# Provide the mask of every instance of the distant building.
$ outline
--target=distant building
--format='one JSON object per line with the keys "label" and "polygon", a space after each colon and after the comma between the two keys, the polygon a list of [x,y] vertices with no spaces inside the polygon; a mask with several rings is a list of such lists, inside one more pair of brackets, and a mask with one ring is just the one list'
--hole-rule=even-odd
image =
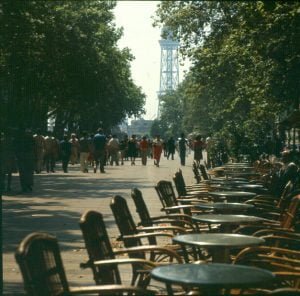
{"label": "distant building", "polygon": [[122,122],[119,126],[119,127],[121,131],[122,132],[126,134],[128,134],[128,120],[124,120],[124,122]]}
{"label": "distant building", "polygon": [[150,130],[153,123],[153,120],[138,119],[139,120],[133,120],[131,121],[131,125],[128,126],[128,135],[130,136],[134,134],[139,136],[150,135]]}

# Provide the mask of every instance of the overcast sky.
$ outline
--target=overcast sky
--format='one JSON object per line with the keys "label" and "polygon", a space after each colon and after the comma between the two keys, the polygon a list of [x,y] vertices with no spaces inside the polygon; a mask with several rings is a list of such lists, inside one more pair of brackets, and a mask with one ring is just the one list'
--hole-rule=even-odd
{"label": "overcast sky", "polygon": [[[142,87],[143,91],[147,95],[145,108],[148,113],[143,117],[146,119],[154,119],[157,114],[157,108],[158,104],[157,93],[159,90],[160,68],[160,47],[159,43],[160,37],[160,29],[152,26],[153,20],[150,18],[155,14],[156,6],[161,1],[118,1],[115,10],[116,23],[118,27],[124,27],[124,34],[119,43],[120,48],[129,47],[135,58],[131,65],[132,76],[136,84]],[[182,69],[180,69],[180,81],[182,81]]]}

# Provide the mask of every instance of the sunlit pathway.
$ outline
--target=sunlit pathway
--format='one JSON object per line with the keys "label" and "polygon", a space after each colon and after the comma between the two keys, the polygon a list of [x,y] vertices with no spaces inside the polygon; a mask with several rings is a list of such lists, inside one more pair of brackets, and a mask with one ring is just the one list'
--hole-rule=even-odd
{"label": "sunlit pathway", "polygon": [[[142,192],[152,216],[160,213],[161,204],[154,189],[155,183],[162,179],[171,180],[172,176],[179,167],[183,170],[183,174],[187,183],[194,182],[192,170],[192,155],[188,156],[186,166],[182,167],[176,154],[174,160],[168,160],[163,157],[159,168],[155,167],[152,160],[148,160],[148,166],[142,166],[139,158],[135,166],[131,166],[129,161],[123,166],[107,166],[104,174],[90,172],[86,174],[80,173],[78,165],[71,166],[68,174],[63,173],[59,164],[56,173],[52,174],[43,173],[35,176],[34,192],[30,195],[19,195],[13,194],[3,197],[3,247],[4,295],[21,295],[23,289],[21,275],[14,258],[14,253],[19,242],[28,234],[34,231],[41,231],[53,234],[58,238],[68,279],[72,284],[93,284],[93,278],[90,270],[80,270],[79,263],[86,261],[87,257],[78,223],[80,216],[85,210],[92,209],[99,211],[103,214],[111,240],[114,244],[118,233],[109,205],[112,197],[118,194],[126,198],[137,222],[138,220],[133,203],[130,197],[131,188],[138,187]],[[14,176],[15,191],[19,191],[18,177]]]}

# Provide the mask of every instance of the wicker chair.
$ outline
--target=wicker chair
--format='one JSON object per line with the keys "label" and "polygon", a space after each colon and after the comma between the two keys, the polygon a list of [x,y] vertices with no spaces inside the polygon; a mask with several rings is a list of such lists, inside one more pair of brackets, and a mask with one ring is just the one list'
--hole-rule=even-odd
{"label": "wicker chair", "polygon": [[182,171],[180,169],[174,174],[173,178],[174,184],[179,197],[185,197],[183,196],[192,197],[198,197],[203,199],[208,198],[208,187],[206,184],[202,184],[186,185],[182,174]]}
{"label": "wicker chair", "polygon": [[[175,226],[153,227],[136,227],[129,209],[126,200],[120,196],[116,196],[112,199],[111,208],[115,218],[116,223],[120,231],[120,235],[119,239],[123,241],[126,248],[149,245],[158,248],[157,252],[154,250],[147,258],[152,261],[165,264],[174,262],[179,263],[186,259],[186,251],[189,258],[189,262],[194,262],[198,260],[205,260],[207,259],[203,254],[202,259],[199,253],[196,257],[193,248],[187,248],[185,253],[180,245],[173,244],[173,242],[165,240],[174,237],[174,234],[163,230]],[[130,256],[137,257],[138,254],[129,255]],[[168,252],[172,250],[172,254]],[[157,230],[161,230],[158,233]]]}
{"label": "wicker chair", "polygon": [[142,193],[139,189],[135,188],[131,192],[131,196],[135,204],[137,212],[140,218],[139,226],[153,226],[157,224],[161,225],[164,224],[183,227],[185,228],[187,232],[196,232],[196,229],[193,224],[191,220],[190,216],[183,214],[174,214],[155,216],[156,217],[150,216],[149,212],[143,197]]}
{"label": "wicker chair", "polygon": [[73,288],[69,286],[63,265],[57,240],[54,236],[44,233],[33,233],[29,235],[21,242],[15,255],[16,260],[20,268],[22,274],[26,293],[31,296],[58,296],[81,295],[85,294],[92,295],[108,295],[112,296],[129,295],[155,295],[152,291],[147,290],[137,287],[121,285],[107,285],[80,287]]}
{"label": "wicker chair", "polygon": [[192,168],[193,174],[194,172],[194,177],[196,181],[196,184],[199,184],[201,181],[202,180],[201,175],[198,168],[196,161],[193,161]]}
{"label": "wicker chair", "polygon": [[201,174],[204,180],[209,180],[210,178],[210,177],[206,169],[206,167],[202,164],[200,164],[199,167]]}
{"label": "wicker chair", "polygon": [[255,207],[252,214],[263,216],[267,218],[273,219],[282,215],[289,205],[292,199],[295,194],[300,193],[300,190],[297,191],[295,182],[289,181],[285,186],[284,190],[279,198],[275,198],[274,196],[270,195],[259,195],[250,200],[246,201],[246,203],[254,205]]}
{"label": "wicker chair", "polygon": [[272,289],[281,288],[285,287],[299,289],[300,287],[300,252],[298,251],[274,247],[264,246],[257,247],[252,247],[246,248],[239,253],[234,260],[234,264],[249,265],[270,270],[276,275],[276,281],[272,287]]}
{"label": "wicker chair", "polygon": [[177,213],[183,213],[187,215],[191,215],[193,213],[200,213],[207,212],[207,210],[201,210],[193,205],[193,202],[200,204],[201,202],[205,203],[211,200],[207,199],[203,199],[196,197],[178,197],[177,199],[171,182],[164,180],[160,180],[155,187],[155,189],[158,195],[162,205],[162,211],[164,211],[168,214]]}
{"label": "wicker chair", "polygon": [[[123,241],[126,248],[137,247],[148,245],[157,247],[150,252],[150,256],[146,258],[154,262],[173,262],[174,260],[178,262],[182,262],[182,257],[176,252],[176,248],[172,244],[172,242],[166,245],[165,243],[163,246],[158,245],[157,239],[160,237],[169,240],[175,235],[171,232],[161,231],[156,231],[162,228],[158,227],[137,227],[134,221],[126,201],[123,197],[116,195],[118,196],[113,197],[110,206],[120,233],[119,240]],[[129,254],[130,257],[135,258],[140,258],[145,259],[139,252]],[[146,239],[147,243],[144,242]]]}
{"label": "wicker chair", "polygon": [[[157,265],[150,261],[143,259],[116,259],[116,256],[120,255],[136,253],[139,252],[142,258],[145,252],[149,252],[152,250],[148,248],[139,248],[121,249],[117,251],[114,251],[111,245],[103,218],[102,214],[91,210],[86,212],[81,216],[79,224],[82,232],[89,259],[86,263],[81,264],[81,268],[92,268],[93,273],[96,284],[122,284],[123,282],[119,269],[119,265],[130,265],[132,268],[131,285],[139,286],[145,288],[146,288],[149,283],[150,278],[149,271]],[[139,272],[139,270],[143,270],[145,272]]]}
{"label": "wicker chair", "polygon": [[297,191],[296,194],[295,192],[296,196],[293,197],[288,208],[280,217],[280,219],[276,220],[268,220],[267,222],[263,223],[260,225],[254,225],[256,226],[250,225],[249,226],[245,225],[240,227],[235,230],[235,233],[250,234],[252,234],[260,230],[267,229],[271,229],[279,231],[279,230],[286,231],[295,231],[295,226],[298,225],[299,221],[300,196]]}

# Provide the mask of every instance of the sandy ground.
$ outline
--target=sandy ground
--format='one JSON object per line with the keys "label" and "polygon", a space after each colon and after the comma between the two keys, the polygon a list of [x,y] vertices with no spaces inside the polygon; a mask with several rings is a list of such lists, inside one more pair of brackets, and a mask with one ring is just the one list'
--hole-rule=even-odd
{"label": "sandy ground", "polygon": [[68,280],[73,285],[93,285],[93,278],[90,270],[80,270],[79,263],[86,261],[87,257],[81,233],[79,229],[78,222],[83,212],[90,209],[97,210],[103,214],[111,242],[116,245],[115,241],[118,231],[109,205],[112,197],[117,194],[126,198],[136,222],[139,222],[130,193],[131,189],[136,187],[141,190],[150,212],[152,216],[160,214],[161,204],[153,186],[160,180],[172,180],[172,176],[178,168],[182,169],[186,184],[194,183],[192,168],[192,155],[188,155],[186,165],[181,167],[177,153],[174,160],[168,160],[162,156],[160,168],[155,167],[149,158],[147,166],[142,166],[139,158],[135,166],[131,166],[129,161],[125,162],[124,166],[106,166],[106,174],[93,173],[91,169],[85,174],[80,172],[79,165],[70,166],[69,173],[64,174],[59,163],[55,173],[49,174],[44,172],[34,176],[34,192],[29,195],[17,194],[20,190],[19,185],[18,175],[13,176],[13,190],[10,194],[3,197],[3,211],[2,215],[3,227],[3,295],[23,295],[23,287],[21,274],[14,258],[14,254],[20,241],[28,234],[35,231],[46,232],[55,235],[58,239]]}

